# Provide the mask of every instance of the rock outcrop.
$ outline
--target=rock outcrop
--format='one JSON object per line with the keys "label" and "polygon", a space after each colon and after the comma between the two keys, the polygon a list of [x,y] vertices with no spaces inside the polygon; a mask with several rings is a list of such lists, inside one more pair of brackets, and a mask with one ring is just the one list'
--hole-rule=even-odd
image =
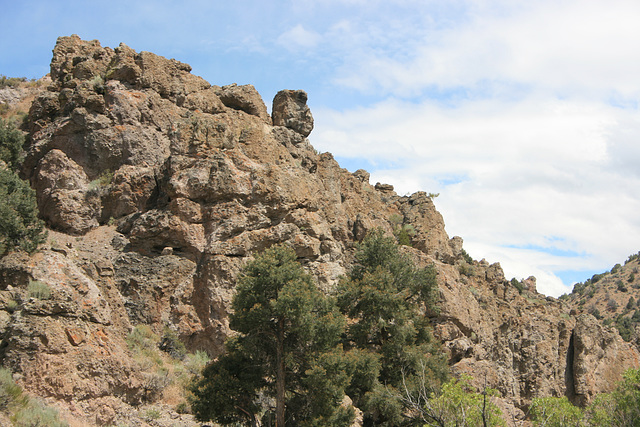
{"label": "rock outcrop", "polygon": [[[120,403],[134,404],[148,398],[144,375],[137,371],[124,339],[134,325],[148,325],[157,332],[169,327],[190,350],[206,350],[212,357],[221,353],[223,341],[229,333],[228,314],[238,272],[253,254],[275,243],[288,242],[323,289],[331,289],[352,263],[355,244],[376,227],[392,234],[399,221],[414,228],[409,251],[419,263],[437,265],[441,310],[429,314],[457,372],[468,372],[501,392],[505,409],[520,420],[533,396],[567,395],[579,404],[612,386],[624,367],[638,366],[638,353],[615,333],[583,317],[575,318],[565,303],[536,294],[534,280],[524,285],[522,294],[506,280],[499,265],[467,260],[459,237],[448,238],[443,220],[426,192],[400,198],[389,184],[370,185],[368,172],[343,170],[329,153],[317,154],[307,139],[314,126],[304,91],[283,90],[274,98],[272,118],[254,86],[213,86],[191,73],[189,65],[121,45],[113,49],[74,36],[58,38],[51,66],[51,85],[33,102],[28,121],[29,138],[23,172],[37,193],[40,210],[56,238],[38,254],[7,256],[0,264],[0,327],[3,364],[9,364],[29,391],[84,407],[82,415],[113,412]],[[45,302],[28,297],[27,286],[34,281],[43,281],[53,292]]]}

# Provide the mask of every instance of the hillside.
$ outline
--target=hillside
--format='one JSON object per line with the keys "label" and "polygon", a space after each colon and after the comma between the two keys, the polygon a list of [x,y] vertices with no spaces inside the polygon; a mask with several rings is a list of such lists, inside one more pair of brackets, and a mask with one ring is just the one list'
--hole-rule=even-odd
{"label": "hillside", "polygon": [[[439,310],[426,313],[447,354],[453,374],[470,373],[476,386],[498,389],[498,402],[510,424],[522,422],[533,397],[566,395],[575,404],[584,404],[599,393],[611,390],[625,369],[640,365],[640,352],[611,329],[567,302],[537,294],[534,277],[520,282],[506,280],[500,265],[470,259],[463,249],[463,238],[447,236],[444,220],[425,191],[399,197],[390,184],[370,183],[367,171],[348,172],[327,153],[316,152],[307,138],[314,126],[305,91],[284,89],[274,97],[271,116],[253,85],[213,85],[192,74],[190,65],[120,45],[114,49],[73,36],[59,38],[54,48],[49,83],[38,90],[23,127],[28,136],[22,174],[35,190],[40,212],[50,231],[47,243],[34,255],[15,252],[0,259],[0,360],[24,389],[57,407],[73,425],[189,425],[194,422],[184,411],[184,396],[179,386],[191,369],[156,348],[160,338],[190,355],[184,360],[219,356],[230,330],[228,316],[239,270],[258,252],[274,244],[287,242],[321,289],[330,291],[353,264],[355,248],[368,232],[378,228],[392,236],[404,227],[414,232],[403,235],[406,252],[421,266],[434,264],[437,272]],[[48,292],[34,294],[34,282]]]}
{"label": "hillside", "polygon": [[617,264],[609,271],[595,275],[590,279],[584,282],[575,284],[572,293],[562,297],[574,307],[577,313],[588,313],[600,320],[606,325],[613,325],[618,329],[624,340],[640,346],[639,334],[637,328],[640,324],[640,308],[638,304],[640,297],[640,253],[629,256],[623,265]]}

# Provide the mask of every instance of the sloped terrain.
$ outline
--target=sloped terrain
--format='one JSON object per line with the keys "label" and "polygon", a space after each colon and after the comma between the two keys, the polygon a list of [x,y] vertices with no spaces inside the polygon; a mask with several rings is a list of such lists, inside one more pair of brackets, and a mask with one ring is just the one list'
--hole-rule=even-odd
{"label": "sloped terrain", "polygon": [[600,320],[607,326],[611,325],[616,327],[625,341],[632,342],[638,349],[640,345],[638,327],[640,323],[640,308],[637,303],[640,298],[640,254],[634,254],[629,256],[624,264],[617,264],[609,271],[594,275],[591,279],[584,282],[575,284],[572,293],[561,297],[575,307],[576,313],[588,313]]}

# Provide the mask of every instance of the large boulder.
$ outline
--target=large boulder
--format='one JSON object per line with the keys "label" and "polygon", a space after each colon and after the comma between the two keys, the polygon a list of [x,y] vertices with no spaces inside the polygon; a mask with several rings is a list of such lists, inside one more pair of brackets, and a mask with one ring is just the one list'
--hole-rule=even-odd
{"label": "large boulder", "polygon": [[307,93],[301,90],[282,90],[276,94],[273,101],[272,114],[274,126],[284,126],[295,131],[305,137],[309,135],[313,129],[314,122],[310,109],[307,105]]}

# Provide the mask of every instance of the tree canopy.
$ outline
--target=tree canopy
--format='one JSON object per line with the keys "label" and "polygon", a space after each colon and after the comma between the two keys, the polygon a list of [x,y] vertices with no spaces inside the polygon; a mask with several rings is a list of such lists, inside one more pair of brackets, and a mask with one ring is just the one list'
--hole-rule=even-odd
{"label": "tree canopy", "polygon": [[278,426],[293,425],[348,426],[353,418],[353,408],[341,405],[348,380],[341,349],[338,345],[344,326],[344,318],[337,311],[333,302],[318,290],[312,279],[296,260],[295,252],[286,245],[277,245],[260,254],[245,267],[232,303],[233,313],[230,317],[230,327],[240,334],[227,341],[227,353],[209,366],[193,388],[195,398],[193,407],[197,417],[202,420],[211,419],[224,424],[242,421],[256,425],[259,418],[265,424]]}
{"label": "tree canopy", "polygon": [[45,240],[46,236],[43,222],[39,219],[35,193],[30,187],[28,183],[20,179],[14,171],[18,168],[23,155],[22,146],[24,139],[21,132],[13,126],[10,122],[0,119],[0,159],[5,163],[7,167],[0,167],[0,255],[6,254],[9,250],[17,248],[32,252]]}
{"label": "tree canopy", "polygon": [[436,271],[433,266],[418,268],[410,257],[400,249],[393,238],[385,236],[381,230],[374,230],[361,243],[356,254],[356,263],[349,275],[342,280],[336,291],[339,309],[351,320],[342,342],[346,351],[356,360],[348,393],[357,407],[364,411],[365,425],[422,425],[419,414],[411,415],[412,407],[407,403],[428,388],[429,393],[437,391],[448,375],[448,367],[444,353],[432,335],[426,309],[435,310]]}

